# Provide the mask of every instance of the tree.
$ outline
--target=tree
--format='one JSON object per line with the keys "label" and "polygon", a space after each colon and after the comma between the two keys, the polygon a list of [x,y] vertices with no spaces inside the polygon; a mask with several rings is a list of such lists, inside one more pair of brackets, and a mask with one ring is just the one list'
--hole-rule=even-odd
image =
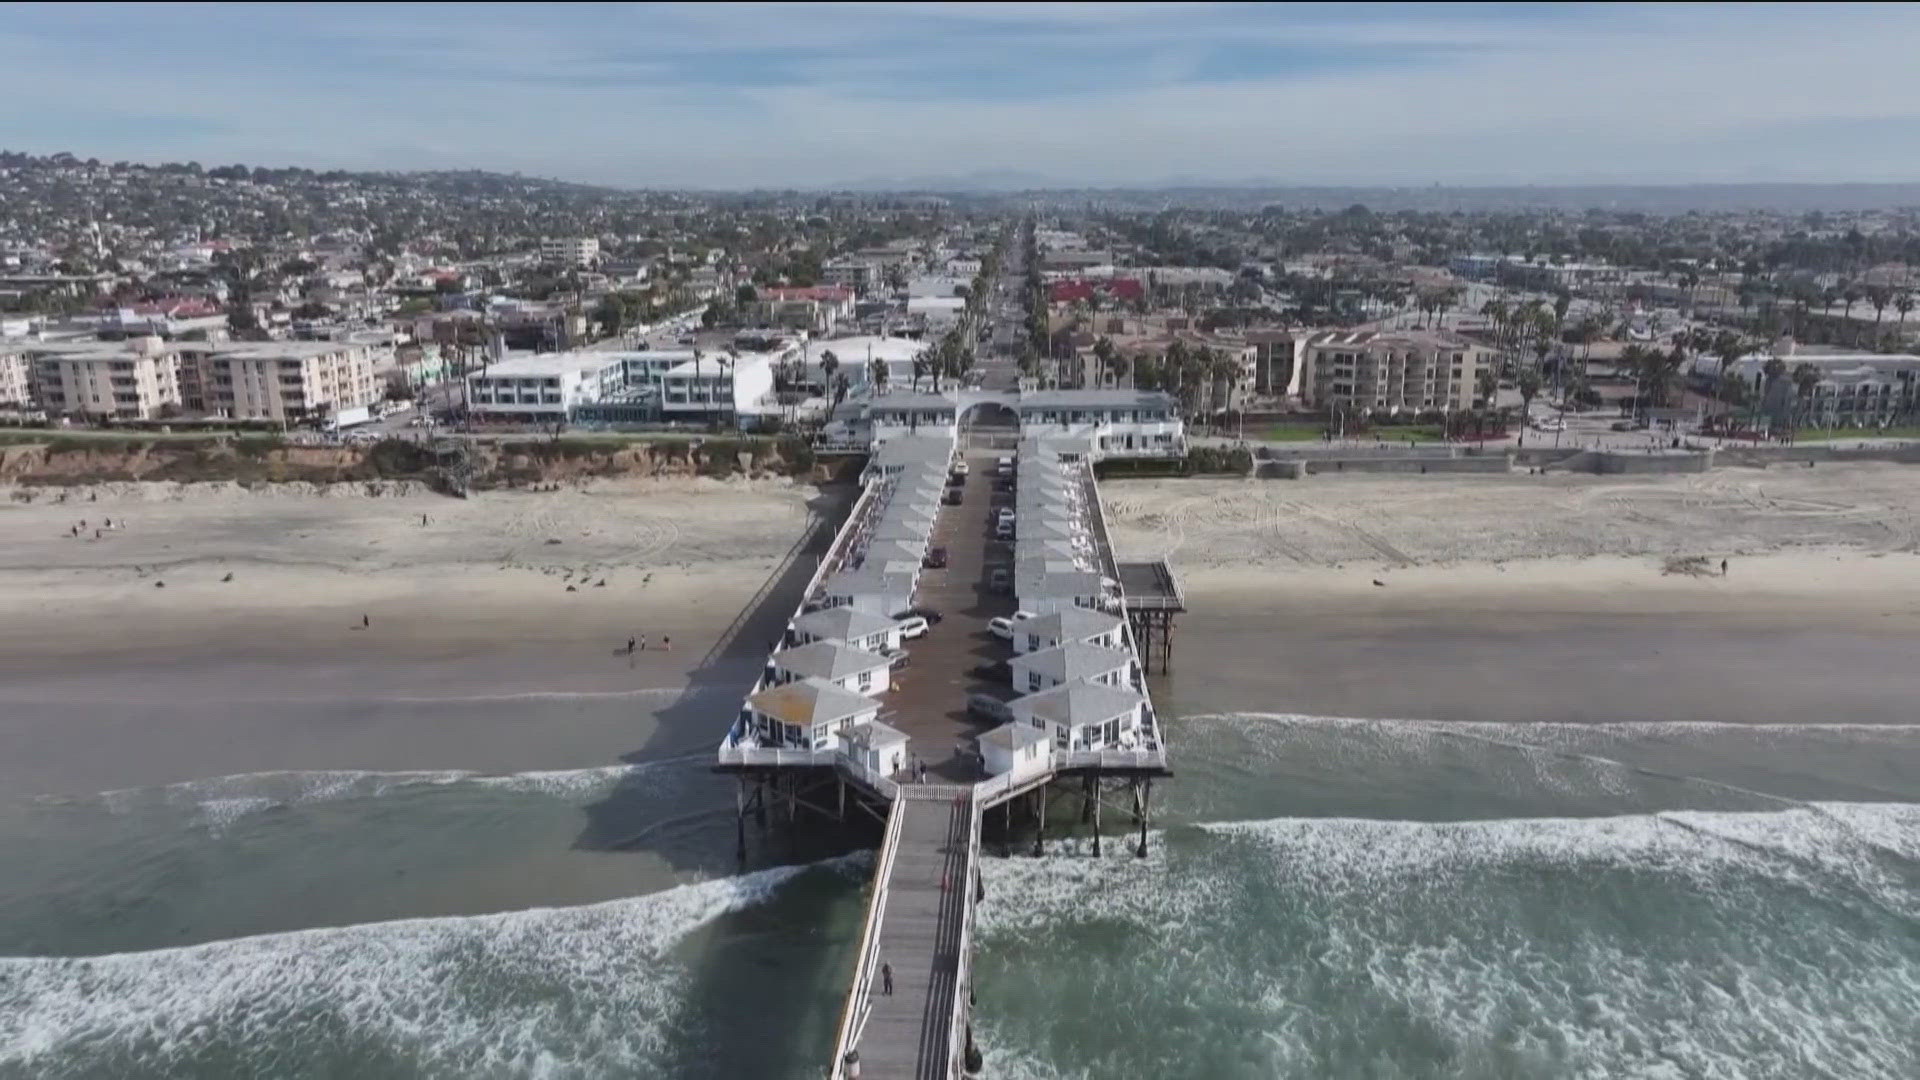
{"label": "tree", "polygon": [[834,385],[836,373],[840,366],[840,362],[833,350],[824,350],[821,357],[821,366],[823,377],[822,385],[824,389],[829,389]]}
{"label": "tree", "polygon": [[932,365],[929,360],[929,351],[923,350],[912,358],[912,381],[911,388],[917,393],[920,382],[927,374]]}
{"label": "tree", "polygon": [[869,364],[869,375],[871,384],[878,393],[885,393],[888,387],[889,375],[888,366],[884,359],[875,357]]}
{"label": "tree", "polygon": [[734,295],[734,304],[741,310],[749,307],[757,302],[757,291],[751,283],[743,283],[736,288]]}
{"label": "tree", "polygon": [[828,417],[829,423],[834,413],[847,396],[850,390],[850,381],[846,373],[842,372],[834,376],[831,383],[831,401]]}
{"label": "tree", "polygon": [[1519,372],[1516,378],[1516,386],[1522,398],[1523,404],[1523,416],[1530,415],[1531,403],[1541,390],[1544,381],[1538,369],[1528,368]]}
{"label": "tree", "polygon": [[1898,325],[1899,336],[1904,337],[1904,323],[1907,316],[1914,306],[1914,300],[1912,294],[1907,292],[1901,292],[1893,297],[1892,302],[1899,316]]}
{"label": "tree", "polygon": [[1476,377],[1476,390],[1484,408],[1492,408],[1498,389],[1498,377],[1494,369],[1490,367],[1483,367],[1478,370]]}
{"label": "tree", "polygon": [[1802,362],[1793,369],[1791,376],[1796,387],[1801,423],[1806,423],[1811,416],[1813,400],[1821,379],[1820,371],[1810,363]]}

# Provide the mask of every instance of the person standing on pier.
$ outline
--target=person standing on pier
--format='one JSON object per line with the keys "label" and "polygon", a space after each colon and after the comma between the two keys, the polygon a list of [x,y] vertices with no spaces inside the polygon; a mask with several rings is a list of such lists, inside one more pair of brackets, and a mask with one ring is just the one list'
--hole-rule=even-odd
{"label": "person standing on pier", "polygon": [[883,963],[881,967],[882,985],[882,991],[884,996],[891,996],[893,993],[893,973],[889,963]]}

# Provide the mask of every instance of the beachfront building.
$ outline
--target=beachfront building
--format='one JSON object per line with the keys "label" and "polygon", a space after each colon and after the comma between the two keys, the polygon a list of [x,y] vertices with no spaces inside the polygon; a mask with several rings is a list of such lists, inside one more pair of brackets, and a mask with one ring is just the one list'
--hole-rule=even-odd
{"label": "beachfront building", "polygon": [[849,726],[840,736],[840,751],[846,760],[870,775],[890,777],[904,773],[907,769],[909,736],[879,720]]}
{"label": "beachfront building", "polygon": [[1146,698],[1132,689],[1080,681],[1057,686],[1014,699],[1009,705],[1016,722],[1051,734],[1056,750],[1094,750],[1132,745],[1140,735]]}
{"label": "beachfront building", "polygon": [[1015,780],[1044,772],[1050,767],[1052,742],[1049,731],[1029,724],[1007,723],[981,734],[978,740],[984,771],[993,776],[1011,775]]}
{"label": "beachfront building", "polygon": [[1493,362],[1491,351],[1465,340],[1438,333],[1418,331],[1341,330],[1318,334],[1299,350],[1300,373],[1297,381],[1304,403],[1318,409],[1387,413],[1466,410],[1474,407],[1480,370]]}
{"label": "beachfront building", "polygon": [[139,337],[120,342],[39,343],[32,346],[34,391],[41,407],[51,413],[127,419],[152,419],[183,408],[179,379],[180,355],[176,348],[157,337]]}
{"label": "beachfront building", "polygon": [[916,434],[924,427],[931,433],[951,433],[956,425],[957,403],[948,395],[904,391],[875,395],[868,403],[866,417],[871,426],[873,441],[883,442],[905,435]]}
{"label": "beachfront building", "polygon": [[1155,391],[1108,389],[1104,390],[1057,390],[1022,393],[1016,406],[1023,438],[1039,437],[1058,438],[1063,436],[1083,440],[1097,457],[1183,457],[1187,451],[1184,428],[1171,395]]}
{"label": "beachfront building", "polygon": [[890,661],[886,656],[854,647],[843,641],[821,640],[776,651],[769,660],[770,685],[778,685],[810,678],[817,678],[854,692],[869,695],[884,692],[889,684]]}
{"label": "beachfront building", "polygon": [[773,394],[773,356],[763,353],[722,353],[691,358],[659,375],[662,414],[667,420],[714,419],[724,417],[738,418],[757,413]]}
{"label": "beachfront building", "polygon": [[831,752],[840,745],[840,736],[855,726],[876,721],[881,703],[821,679],[809,678],[761,690],[748,698],[743,720],[748,731],[763,747]]}
{"label": "beachfront building", "polygon": [[368,344],[331,341],[274,341],[266,342],[178,342],[175,346],[179,353],[182,404],[189,410],[238,419],[264,419],[288,422],[327,418],[348,410],[371,406],[385,397],[385,382],[374,374],[373,350]]}
{"label": "beachfront building", "polygon": [[568,352],[512,356],[467,376],[467,401],[470,410],[481,417],[518,422],[552,424],[566,421],[576,408],[602,400],[625,386],[625,365],[619,353]]}
{"label": "beachfront building", "polygon": [[759,290],[754,304],[747,314],[767,326],[818,334],[830,334],[843,324],[852,322],[855,316],[855,293],[852,288],[838,285],[801,287],[769,287]]}
{"label": "beachfront building", "polygon": [[1125,648],[1124,619],[1115,614],[1078,607],[1069,608],[1023,620],[1016,624],[1013,643],[1016,653],[1033,653],[1075,643],[1083,643],[1111,650]]}
{"label": "beachfront building", "polygon": [[24,350],[9,348],[0,341],[0,408],[26,408],[31,402],[31,364]]}
{"label": "beachfront building", "polygon": [[[1745,381],[1760,412],[1779,422],[1793,421],[1808,427],[1839,428],[1874,428],[1910,421],[1920,404],[1920,355],[1846,352],[1810,352],[1792,348],[1783,350],[1788,373],[1771,387],[1766,386],[1765,365],[1774,355],[1765,351],[1740,358],[1727,366],[1726,378]],[[1706,380],[1719,375],[1718,361],[1705,356],[1695,361],[1693,373]],[[1808,391],[1793,374],[1802,364],[1812,368],[1817,376]]]}
{"label": "beachfront building", "polygon": [[1083,642],[1072,642],[1032,652],[1018,653],[1010,660],[1011,683],[1020,692],[1033,693],[1076,681],[1129,688],[1135,683],[1137,666],[1131,653],[1121,649],[1108,648]]}
{"label": "beachfront building", "polygon": [[822,583],[821,598],[823,605],[829,607],[849,606],[866,612],[891,617],[902,615],[912,608],[915,577],[910,573],[888,573],[878,569],[840,570]]}
{"label": "beachfront building", "polygon": [[829,640],[844,642],[857,649],[875,652],[898,650],[901,646],[901,633],[899,625],[894,619],[851,607],[837,607],[805,613],[794,619],[789,627],[789,639],[794,645]]}

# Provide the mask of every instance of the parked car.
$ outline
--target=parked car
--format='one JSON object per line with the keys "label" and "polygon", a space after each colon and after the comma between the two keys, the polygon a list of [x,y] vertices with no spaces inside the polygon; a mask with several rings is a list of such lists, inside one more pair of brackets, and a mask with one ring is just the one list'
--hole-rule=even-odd
{"label": "parked car", "polygon": [[994,533],[995,538],[1001,540],[1013,540],[1015,532],[1014,522],[1009,518],[1003,518],[995,524]]}
{"label": "parked car", "polygon": [[1015,461],[1013,457],[1007,456],[1003,456],[998,459],[997,464],[997,471],[1000,476],[1007,477],[1013,476],[1015,471]]}
{"label": "parked car", "polygon": [[964,489],[957,486],[946,488],[942,501],[946,505],[953,506],[962,505]]}
{"label": "parked car", "polygon": [[1010,709],[1005,702],[986,694],[975,693],[967,696],[967,709],[969,714],[988,721],[999,723],[1010,722],[1013,717]]}
{"label": "parked car", "polygon": [[995,592],[1003,593],[1009,590],[1011,586],[1011,572],[1009,568],[1001,567],[991,571],[989,575],[989,588]]}
{"label": "parked car", "polygon": [[996,511],[995,516],[996,523],[1010,524],[1014,522],[1016,518],[1016,513],[1014,508],[1010,506],[1003,506]]}
{"label": "parked car", "polygon": [[930,625],[939,625],[944,617],[938,610],[927,607],[916,607],[909,610],[906,614],[924,619]]}
{"label": "parked car", "polygon": [[1614,432],[1628,432],[1634,430],[1636,426],[1633,421],[1627,420],[1619,420],[1610,424],[1610,430]]}
{"label": "parked car", "polygon": [[964,460],[953,462],[950,471],[950,476],[958,478],[965,478],[969,473],[969,466]]}
{"label": "parked car", "polygon": [[989,631],[999,638],[1010,641],[1013,636],[1013,630],[1016,624],[1035,617],[1033,612],[1018,611],[1011,618],[1001,617],[990,619],[988,625]]}
{"label": "parked car", "polygon": [[880,654],[887,658],[891,669],[898,669],[909,665],[910,659],[908,652],[902,649],[883,649]]}
{"label": "parked car", "polygon": [[918,615],[911,615],[896,622],[903,640],[912,640],[923,636],[928,632],[930,625],[927,619]]}
{"label": "parked car", "polygon": [[945,568],[948,564],[948,549],[944,547],[932,547],[923,558],[923,566],[930,568]]}

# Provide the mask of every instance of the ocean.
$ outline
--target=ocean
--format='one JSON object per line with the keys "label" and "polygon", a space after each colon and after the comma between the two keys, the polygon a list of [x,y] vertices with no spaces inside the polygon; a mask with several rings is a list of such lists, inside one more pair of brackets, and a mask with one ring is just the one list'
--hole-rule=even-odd
{"label": "ocean", "polygon": [[[990,1077],[1912,1077],[1920,1069],[1920,725],[1650,723],[1598,724],[1448,723],[1183,708],[1177,684],[1162,690],[1179,776],[1160,787],[1148,859],[1113,843],[1096,859],[1068,815],[1044,857],[990,857],[978,930],[976,1019]],[[759,841],[745,871],[733,859],[732,793],[695,750],[599,769],[491,775],[455,771],[263,773],[88,794],[0,799],[0,1078],[125,1077],[818,1077],[824,1068],[857,933],[869,860],[854,838]]]}

